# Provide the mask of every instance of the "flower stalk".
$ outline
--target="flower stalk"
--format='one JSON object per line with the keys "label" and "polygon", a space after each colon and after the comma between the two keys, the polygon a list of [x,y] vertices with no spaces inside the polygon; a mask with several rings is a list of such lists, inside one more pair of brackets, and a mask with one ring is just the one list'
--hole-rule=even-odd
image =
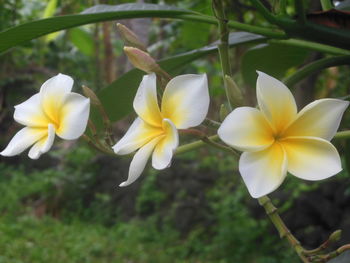
{"label": "flower stalk", "polygon": [[[191,151],[200,148],[207,144],[201,140],[197,140],[199,141],[192,142],[181,146],[177,148],[175,153],[176,155]],[[219,139],[218,135],[214,135],[207,137],[212,141],[217,141]]]}
{"label": "flower stalk", "polygon": [[109,150],[108,148],[104,147],[100,144],[98,144],[94,141],[88,136],[85,134],[83,135],[82,136],[82,137],[90,146],[96,150],[106,154],[115,156],[116,155],[112,152],[114,151]]}
{"label": "flower stalk", "polygon": [[227,82],[225,76],[231,76],[231,68],[229,54],[229,46],[228,39],[229,35],[228,22],[225,12],[224,4],[222,0],[213,0],[213,11],[216,16],[218,23],[220,38],[220,42],[218,46],[219,55],[220,59],[223,77],[226,94],[227,99],[230,110],[232,110],[232,107],[230,99],[229,87]]}
{"label": "flower stalk", "polygon": [[[105,130],[105,136],[104,140],[107,145],[111,146],[115,144],[115,140],[113,135],[112,124],[105,109],[97,96],[91,89],[84,85],[82,87],[84,95],[89,98],[90,98],[91,102],[91,104],[95,106],[98,110],[100,114],[102,117],[103,123]],[[90,121],[89,122],[89,127],[93,135],[93,136],[97,136],[97,133],[95,125]]]}
{"label": "flower stalk", "polygon": [[239,157],[239,154],[232,148],[221,144],[216,142],[209,137],[203,132],[199,130],[193,129],[182,129],[184,130],[179,130],[180,133],[193,135],[198,137],[205,143],[209,145],[218,149],[223,150],[230,153],[236,155],[234,156]]}
{"label": "flower stalk", "polygon": [[302,252],[306,255],[314,255],[319,253],[325,250],[333,243],[339,241],[339,240],[341,237],[342,230],[337,230],[333,232],[325,242],[321,244],[318,248],[310,250],[304,250],[304,252]]}
{"label": "flower stalk", "polygon": [[350,137],[350,130],[345,130],[347,131],[343,131],[337,132],[334,138],[335,139],[349,139]]}
{"label": "flower stalk", "polygon": [[[113,152],[110,147],[108,143],[105,140],[106,145],[103,145],[100,141],[98,137],[97,130],[95,125],[90,119],[88,122],[88,126],[91,134],[91,139],[88,135],[84,134],[84,139],[91,145],[96,149],[102,152],[103,153],[109,154],[113,154]],[[109,146],[106,146],[107,145]]]}
{"label": "flower stalk", "polygon": [[280,237],[286,239],[290,245],[295,251],[303,262],[305,263],[309,263],[309,261],[305,256],[303,253],[304,250],[300,243],[293,235],[287,227],[281,218],[277,211],[277,209],[273,204],[268,196],[263,196],[258,199],[259,204],[264,208],[267,215],[270,219],[279,233]]}
{"label": "flower stalk", "polygon": [[285,224],[279,214],[277,208],[273,204],[268,196],[264,196],[258,199],[259,204],[261,205],[279,233],[280,237],[286,239],[290,245],[298,255],[302,262],[307,263],[325,263],[332,259],[349,250],[350,250],[350,244],[346,244],[331,252],[324,254],[320,254],[325,250],[333,243],[338,241],[341,236],[341,230],[337,230],[332,233],[326,241],[317,248],[312,250],[308,250],[304,249],[300,243],[291,232]]}

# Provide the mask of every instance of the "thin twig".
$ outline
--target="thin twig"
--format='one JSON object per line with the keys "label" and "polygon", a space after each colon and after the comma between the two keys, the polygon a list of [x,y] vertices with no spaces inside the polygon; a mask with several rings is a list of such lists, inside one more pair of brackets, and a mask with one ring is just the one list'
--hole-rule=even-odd
{"label": "thin twig", "polygon": [[204,132],[194,129],[182,129],[184,130],[179,130],[180,133],[182,133],[194,135],[198,137],[205,143],[214,147],[225,151],[235,155],[235,156],[239,157],[239,154],[232,148],[221,144],[216,142],[208,137]]}

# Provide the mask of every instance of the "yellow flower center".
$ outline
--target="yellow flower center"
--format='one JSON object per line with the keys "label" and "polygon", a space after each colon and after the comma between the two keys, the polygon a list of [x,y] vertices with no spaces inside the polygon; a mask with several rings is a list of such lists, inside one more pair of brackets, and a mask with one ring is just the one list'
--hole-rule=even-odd
{"label": "yellow flower center", "polygon": [[273,137],[275,141],[279,141],[283,139],[284,137],[282,132],[278,132],[278,133],[273,134]]}

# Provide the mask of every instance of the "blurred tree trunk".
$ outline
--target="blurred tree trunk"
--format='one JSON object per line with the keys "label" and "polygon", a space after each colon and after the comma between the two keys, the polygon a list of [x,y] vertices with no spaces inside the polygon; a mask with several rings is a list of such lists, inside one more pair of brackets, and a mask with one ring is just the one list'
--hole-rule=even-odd
{"label": "blurred tree trunk", "polygon": [[114,56],[112,43],[111,36],[111,22],[104,22],[102,26],[103,30],[103,34],[104,54],[104,67],[103,65],[104,70],[104,74],[105,80],[108,84],[115,80],[116,76],[116,65]]}
{"label": "blurred tree trunk", "polygon": [[[114,55],[113,50],[111,35],[111,27],[113,22],[103,22],[102,25],[103,36],[104,56],[103,66],[104,72],[104,78],[106,83],[108,84],[112,82],[112,81],[116,79],[116,63]],[[108,0],[103,0],[102,3],[105,4],[110,4]]]}
{"label": "blurred tree trunk", "polygon": [[99,35],[100,31],[100,24],[98,23],[95,24],[94,33],[94,52],[95,52],[94,56],[95,62],[95,75],[94,82],[95,80],[95,85],[94,85],[96,90],[100,89],[103,86],[101,72],[101,52],[100,50],[101,48]]}

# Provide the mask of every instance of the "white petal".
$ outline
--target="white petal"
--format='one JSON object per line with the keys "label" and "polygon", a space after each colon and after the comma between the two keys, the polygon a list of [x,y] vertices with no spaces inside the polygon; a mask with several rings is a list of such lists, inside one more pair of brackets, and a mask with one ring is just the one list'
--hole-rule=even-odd
{"label": "white petal", "polygon": [[55,130],[54,125],[50,124],[48,126],[48,132],[47,136],[44,137],[35,143],[30,150],[28,154],[28,156],[32,159],[37,159],[44,153],[45,153],[50,150],[54,141],[55,135]]}
{"label": "white petal", "polygon": [[321,180],[333,176],[342,170],[340,157],[335,147],[328,141],[320,138],[310,137],[290,137],[282,141],[282,144],[287,154],[288,162],[288,171],[295,176],[307,180]]}
{"label": "white petal", "polygon": [[296,120],[289,126],[285,132],[284,136],[306,136],[319,137],[327,140],[331,140],[334,136],[338,128],[343,114],[350,102],[336,99],[321,99],[313,102],[304,107],[298,114]]}
{"label": "white petal", "polygon": [[73,85],[74,81],[70,76],[63,74],[59,73],[59,74],[51,78],[44,82],[42,86],[41,85],[40,93],[44,95],[51,94],[66,94],[70,92],[71,92]]}
{"label": "white petal", "polygon": [[156,75],[154,73],[144,76],[141,82],[133,102],[133,106],[136,112],[143,120],[149,124],[154,126],[161,127],[162,123],[162,120],[157,99],[156,80]]}
{"label": "white petal", "polygon": [[90,104],[90,100],[79,94],[73,92],[66,95],[59,113],[60,119],[58,128],[56,132],[58,136],[64,139],[69,140],[77,139],[79,137],[83,134],[86,128],[89,116]]}
{"label": "white petal", "polygon": [[17,155],[21,153],[37,141],[46,136],[47,134],[47,128],[45,129],[33,128],[26,127],[17,132],[8,145],[0,154],[3,156],[13,156]]}
{"label": "white petal", "polygon": [[141,127],[145,124],[144,123],[141,118],[137,117],[127,131],[126,133],[112,148],[116,154],[121,154],[119,155],[128,154],[143,146],[145,144],[137,142],[136,144],[136,138],[140,138],[139,134],[140,128]]}
{"label": "white petal", "polygon": [[270,193],[279,187],[283,181],[286,175],[287,169],[287,160],[286,155],[283,149],[279,143],[275,143],[267,149],[257,152],[246,152],[241,155],[239,162],[239,170],[247,187],[249,192],[253,198],[259,198]]}
{"label": "white petal", "polygon": [[126,186],[130,185],[132,183],[140,176],[143,171],[152,152],[154,148],[159,141],[161,137],[157,137],[149,142],[137,151],[132,160],[129,168],[129,172],[127,181],[122,182],[119,186],[123,187]]}
{"label": "white petal", "polygon": [[271,145],[274,141],[272,128],[269,123],[264,116],[260,111],[254,108],[248,107],[239,107],[230,113],[225,119],[221,125],[218,130],[218,134],[221,140],[222,140],[227,144],[239,150],[244,151],[259,151],[264,149]]}
{"label": "white petal", "polygon": [[175,125],[177,129],[185,129],[190,127],[199,126],[205,118],[207,114],[209,106],[209,96],[207,76],[204,74],[200,75],[190,74],[178,76],[170,80],[165,89],[163,96],[161,110],[164,118],[170,119]]}
{"label": "white petal", "polygon": [[140,148],[149,142],[156,137],[163,133],[163,128],[156,127],[149,125],[140,118],[136,118],[132,125],[130,127],[125,135],[112,147],[115,153],[122,155],[131,153]]}
{"label": "white petal", "polygon": [[36,94],[32,96],[32,97],[20,104],[15,106],[14,118],[16,122],[17,122],[23,125],[33,127],[41,127],[46,128],[49,122],[49,120],[46,116],[42,110],[41,106],[40,95]]}
{"label": "white petal", "polygon": [[296,118],[297,110],[296,104],[293,96],[289,89],[280,81],[262,72],[258,72],[257,86],[256,88],[258,104],[260,108],[272,125],[276,132],[281,132]]}
{"label": "white petal", "polygon": [[52,123],[54,123],[58,128],[59,118],[59,113],[64,99],[66,95],[70,93],[73,85],[73,79],[69,76],[63,74],[59,74],[51,78],[44,83],[41,87],[40,91],[41,101],[41,105],[43,110]]}
{"label": "white petal", "polygon": [[179,144],[179,138],[177,130],[175,126],[170,120],[166,119],[163,120],[163,125],[165,133],[164,137],[162,138],[156,146],[153,153],[152,158],[152,164],[153,168],[160,170],[165,168],[169,166],[174,152],[178,146]]}

